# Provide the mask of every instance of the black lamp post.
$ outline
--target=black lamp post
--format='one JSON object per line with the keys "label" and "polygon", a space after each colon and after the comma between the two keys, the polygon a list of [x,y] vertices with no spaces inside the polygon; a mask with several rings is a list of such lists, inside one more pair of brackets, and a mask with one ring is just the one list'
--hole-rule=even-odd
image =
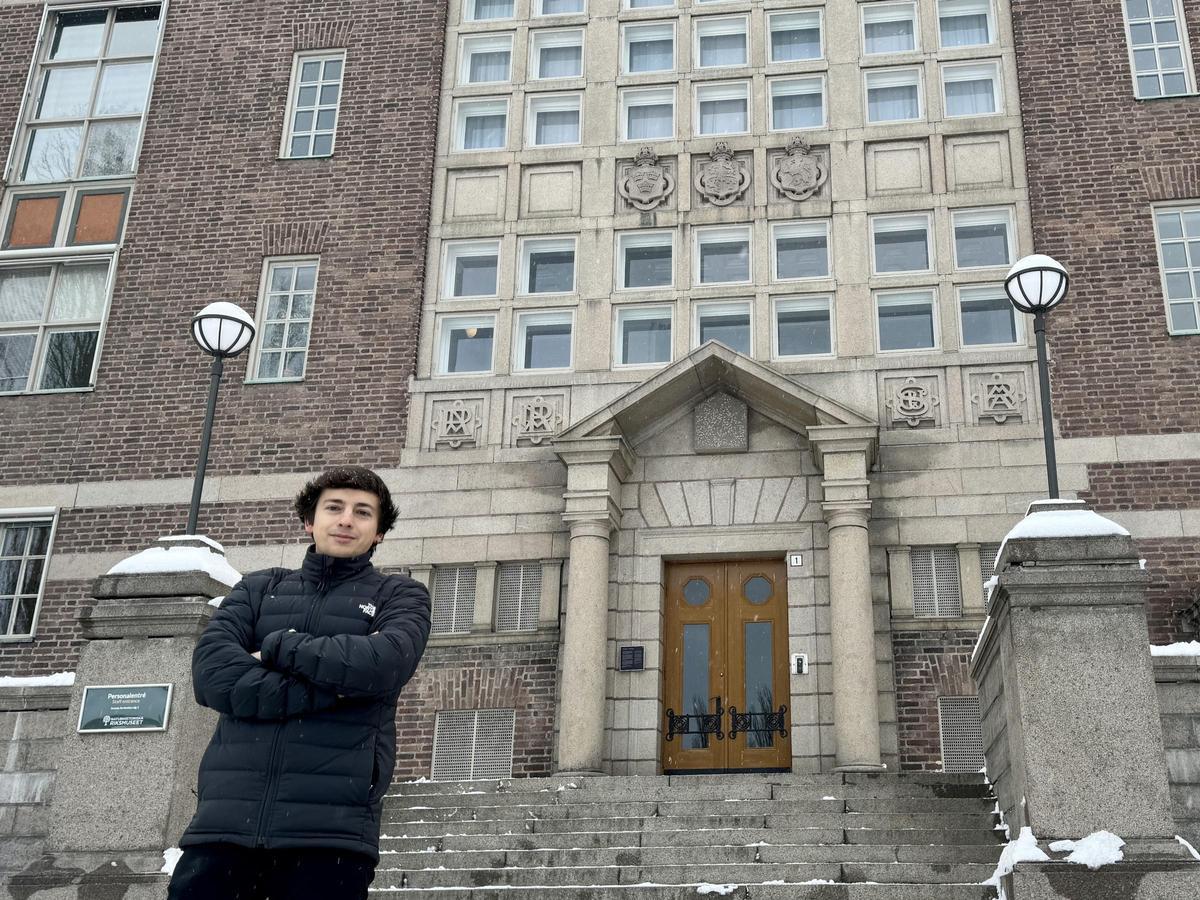
{"label": "black lamp post", "polygon": [[236,356],[249,346],[255,334],[254,320],[239,307],[224,301],[210,304],[194,316],[191,325],[192,336],[198,345],[213,358],[205,421],[190,507],[186,534],[196,535],[197,521],[211,439],[213,421],[224,359]]}
{"label": "black lamp post", "polygon": [[1016,263],[1007,275],[1004,285],[1009,300],[1019,312],[1033,316],[1036,339],[1042,416],[1049,494],[1050,499],[1057,499],[1059,495],[1054,444],[1045,330],[1045,314],[1065,298],[1069,287],[1069,277],[1065,268],[1051,257],[1038,254],[1025,257]]}

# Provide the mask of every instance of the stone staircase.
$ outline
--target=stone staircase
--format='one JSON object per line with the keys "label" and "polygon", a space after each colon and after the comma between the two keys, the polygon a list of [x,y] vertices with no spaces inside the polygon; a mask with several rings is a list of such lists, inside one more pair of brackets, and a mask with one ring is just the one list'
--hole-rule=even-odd
{"label": "stone staircase", "polygon": [[384,802],[380,863],[372,889],[373,896],[431,891],[438,900],[681,900],[704,895],[777,900],[995,900],[995,889],[980,884],[992,875],[1003,843],[990,790],[979,775],[764,775],[561,777],[497,781],[400,783]]}

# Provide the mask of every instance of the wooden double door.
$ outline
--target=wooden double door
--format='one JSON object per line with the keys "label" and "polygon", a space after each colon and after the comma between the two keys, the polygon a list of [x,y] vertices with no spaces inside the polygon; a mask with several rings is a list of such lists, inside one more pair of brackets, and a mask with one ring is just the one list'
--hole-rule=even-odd
{"label": "wooden double door", "polygon": [[668,563],[664,655],[664,711],[661,740],[664,772],[772,771],[791,770],[787,645],[786,568],[782,560]]}

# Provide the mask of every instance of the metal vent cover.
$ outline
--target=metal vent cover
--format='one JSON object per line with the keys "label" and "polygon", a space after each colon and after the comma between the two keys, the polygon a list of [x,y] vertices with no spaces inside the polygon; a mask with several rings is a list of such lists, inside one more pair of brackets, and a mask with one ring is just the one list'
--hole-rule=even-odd
{"label": "metal vent cover", "polygon": [[476,586],[476,569],[472,566],[438,567],[434,572],[433,587],[431,633],[438,634],[461,633],[469,632],[473,623]]}
{"label": "metal vent cover", "polygon": [[943,771],[947,773],[978,773],[985,765],[981,720],[981,705],[978,696],[939,697],[938,705]]}
{"label": "metal vent cover", "polygon": [[542,588],[542,568],[540,563],[512,563],[499,566],[499,579],[496,602],[496,632],[505,632],[537,630]]}
{"label": "metal vent cover", "polygon": [[431,772],[431,781],[457,781],[508,778],[512,776],[515,710],[507,709],[437,711],[435,719],[435,730]]}
{"label": "metal vent cover", "polygon": [[910,553],[913,590],[914,615],[918,617],[960,617],[962,613],[961,583],[957,548],[953,547],[913,547]]}

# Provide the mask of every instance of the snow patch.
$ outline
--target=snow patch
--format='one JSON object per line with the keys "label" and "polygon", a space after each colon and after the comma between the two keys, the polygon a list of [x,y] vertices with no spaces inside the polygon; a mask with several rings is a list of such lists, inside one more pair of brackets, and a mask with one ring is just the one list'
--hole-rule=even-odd
{"label": "snow patch", "polygon": [[1175,838],[1178,842],[1190,852],[1194,859],[1200,862],[1200,853],[1183,837],[1176,835]]}
{"label": "snow patch", "polygon": [[1151,656],[1200,656],[1200,641],[1192,641],[1188,642],[1179,642],[1167,645],[1151,645],[1150,650]]}
{"label": "snow patch", "polygon": [[1031,512],[1013,527],[1006,536],[1005,541],[1012,539],[1092,536],[1129,536],[1129,532],[1118,524],[1090,510],[1036,510],[1036,503],[1031,505]]}
{"label": "snow patch", "polygon": [[228,563],[220,553],[206,547],[183,546],[161,547],[155,545],[117,563],[107,574],[157,574],[201,571],[218,581],[231,587],[241,581],[242,575]]}
{"label": "snow patch", "polygon": [[1016,864],[1023,862],[1042,862],[1049,861],[1048,855],[1038,847],[1037,840],[1029,826],[1022,828],[1017,839],[1011,841],[1005,846],[993,875],[982,884],[1001,888],[1001,879],[1012,872]]}
{"label": "snow patch", "polygon": [[1105,830],[1101,830],[1093,833],[1078,841],[1062,840],[1051,843],[1049,848],[1055,852],[1069,852],[1066,862],[1084,865],[1093,870],[1119,862],[1125,857],[1121,849],[1126,843],[1118,836]]}
{"label": "snow patch", "polygon": [[75,681],[75,672],[60,672],[51,675],[41,676],[6,676],[0,677],[0,687],[64,686],[72,686]]}
{"label": "snow patch", "polygon": [[168,848],[163,851],[164,864],[159,873],[171,875],[183,853],[181,849],[176,847]]}
{"label": "snow patch", "polygon": [[219,608],[226,596],[219,596],[211,599],[208,603],[208,605]]}
{"label": "snow patch", "polygon": [[707,894],[728,895],[733,893],[737,889],[737,884],[721,884],[701,883],[697,885],[696,892],[699,894]]}

